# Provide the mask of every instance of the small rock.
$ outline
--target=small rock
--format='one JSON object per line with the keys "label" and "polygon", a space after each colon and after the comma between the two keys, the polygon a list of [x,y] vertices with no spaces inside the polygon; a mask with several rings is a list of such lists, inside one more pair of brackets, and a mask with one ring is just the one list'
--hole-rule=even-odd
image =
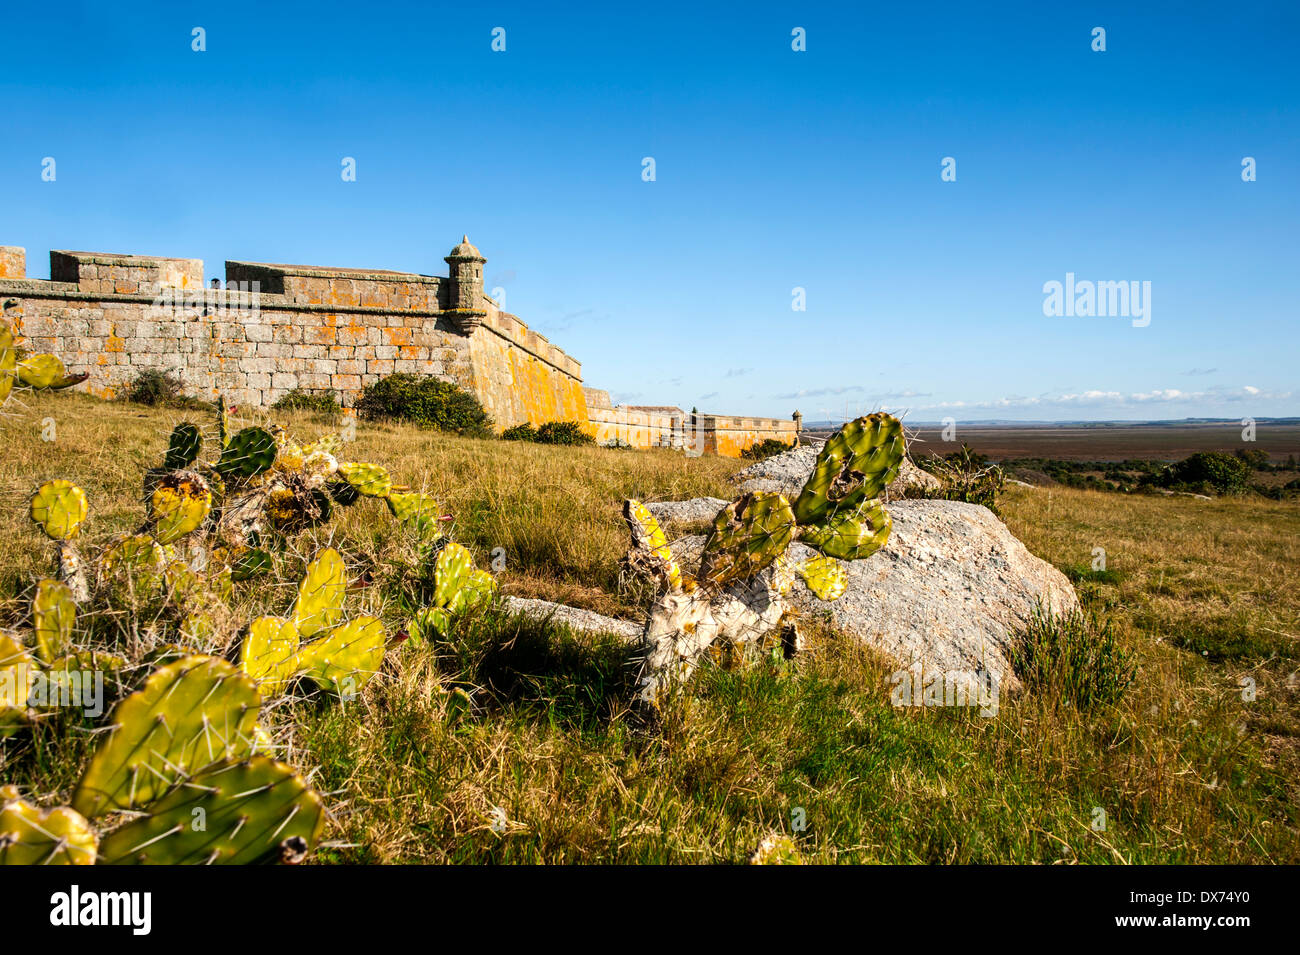
{"label": "small rock", "polygon": [[632,641],[639,640],[643,630],[642,624],[610,617],[596,612],[538,599],[506,596],[508,610],[539,620],[552,620],[564,624],[577,631],[611,633]]}
{"label": "small rock", "polygon": [[730,502],[720,498],[702,497],[684,501],[647,503],[647,508],[660,521],[674,521],[681,522],[705,520],[711,521],[723,507],[727,506]]}

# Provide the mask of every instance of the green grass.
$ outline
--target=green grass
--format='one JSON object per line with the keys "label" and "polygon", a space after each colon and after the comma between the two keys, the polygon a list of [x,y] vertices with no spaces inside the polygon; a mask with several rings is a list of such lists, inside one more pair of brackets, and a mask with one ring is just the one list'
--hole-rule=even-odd
{"label": "green grass", "polygon": [[[1002,517],[1031,550],[1073,573],[1093,625],[1037,630],[1021,663],[1026,687],[986,720],[973,709],[899,708],[890,705],[892,663],[812,620],[805,623],[810,649],[790,663],[768,646],[708,666],[653,724],[629,712],[628,648],[614,638],[579,634],[493,610],[463,619],[443,642],[391,652],[382,675],[348,705],[307,698],[275,706],[267,715],[283,756],[311,771],[337,822],[318,862],[741,862],[772,829],[791,834],[806,858],[827,862],[1209,863],[1300,862],[1300,693],[1297,686],[1300,581],[1294,558],[1300,511],[1294,503],[1237,499],[1213,501],[1018,487],[1002,496]],[[648,596],[619,573],[628,540],[617,511],[622,498],[667,499],[728,494],[727,478],[742,462],[448,437],[403,426],[361,424],[354,458],[386,464],[397,479],[435,494],[455,518],[454,532],[484,564],[498,546],[506,553],[503,589],[633,617]],[[0,477],[0,624],[25,631],[25,597],[51,557],[24,516],[25,498],[39,481],[61,475],[84,485],[91,503],[85,552],[140,522],[139,476],[160,460],[171,425],[191,415],[59,395],[29,397],[0,424],[8,466]],[[393,631],[404,622],[391,593],[409,583],[411,545],[373,500],[347,510],[329,531],[305,532],[284,559],[284,574],[329,539],[346,554],[351,575],[367,572],[377,584],[349,596],[351,610],[380,613]],[[92,725],[65,713],[1,744],[1,775],[52,804],[74,784]],[[284,611],[292,589],[264,583],[241,588],[236,614]],[[473,710],[459,719],[448,710],[450,690],[472,689]],[[1084,573],[1095,547],[1105,548],[1110,574]],[[54,445],[39,440],[45,416],[59,423]],[[312,418],[280,419],[311,437]],[[1258,687],[1254,701],[1243,700],[1242,679]],[[1092,828],[1097,809],[1105,813],[1105,830]]]}

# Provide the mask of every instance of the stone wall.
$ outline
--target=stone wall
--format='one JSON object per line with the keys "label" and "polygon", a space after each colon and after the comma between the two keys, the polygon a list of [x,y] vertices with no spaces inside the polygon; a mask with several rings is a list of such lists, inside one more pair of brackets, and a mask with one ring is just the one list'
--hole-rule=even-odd
{"label": "stone wall", "polygon": [[26,279],[26,252],[20,247],[0,246],[0,303],[25,349],[62,356],[70,373],[90,375],[79,388],[110,399],[145,368],[173,372],[190,394],[211,399],[222,393],[237,407],[266,407],[293,389],[335,393],[344,407],[352,406],[364,386],[389,374],[406,372],[448,379],[475,394],[500,429],[524,422],[577,421],[602,444],[618,443],[734,456],[767,437],[795,444],[795,421],[688,414],[677,408],[613,406],[607,391],[583,388],[580,364],[482,293],[484,258],[466,237],[447,258],[449,277],[400,272],[227,261],[225,288],[205,288],[202,260],[62,251],[50,252],[51,280]]}
{"label": "stone wall", "polygon": [[665,447],[683,450],[692,454],[715,454],[737,457],[752,445],[767,439],[774,439],[790,445],[796,444],[797,433],[795,420],[763,418],[743,418],[705,414],[690,414],[679,409],[614,406],[607,391],[585,388],[587,414],[598,444],[627,444],[637,448]]}
{"label": "stone wall", "polygon": [[[90,373],[82,389],[110,398],[144,368],[174,371],[189,392],[209,399],[222,392],[237,406],[267,406],[293,388],[335,392],[344,406],[352,405],[364,385],[397,371],[450,379],[476,394],[500,428],[525,421],[586,420],[579,363],[481,294],[481,286],[453,290],[454,279],[380,270],[339,269],[227,261],[225,289],[204,289],[202,260],[52,251],[50,281],[25,279],[24,250],[4,246],[0,250],[0,298],[26,349],[61,355],[72,373]],[[477,302],[477,308],[446,308],[456,290],[459,302]]]}

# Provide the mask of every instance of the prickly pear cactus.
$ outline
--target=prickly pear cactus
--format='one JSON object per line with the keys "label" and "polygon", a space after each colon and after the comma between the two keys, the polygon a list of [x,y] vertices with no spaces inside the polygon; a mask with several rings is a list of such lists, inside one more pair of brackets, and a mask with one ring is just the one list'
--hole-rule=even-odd
{"label": "prickly pear cactus", "polygon": [[774,833],[761,840],[756,849],[749,859],[749,865],[802,865],[803,861],[793,841],[789,836]]}
{"label": "prickly pear cactus", "polygon": [[176,783],[205,766],[225,758],[242,758],[250,754],[261,700],[253,679],[224,660],[205,656],[189,656],[155,671],[142,688],[117,704],[113,714],[113,729],[97,748],[73,795],[72,807],[90,819],[116,809],[135,809],[154,801]]}
{"label": "prickly pear cactus", "polygon": [[47,664],[69,652],[76,613],[76,608],[71,589],[63,582],[49,579],[39,581],[32,603],[33,629],[39,658]]}
{"label": "prickly pear cactus", "polygon": [[666,536],[659,523],[650,510],[641,501],[629,500],[624,503],[624,517],[629,527],[632,538],[633,546],[630,556],[639,556],[643,563],[649,564],[643,570],[664,581],[670,590],[681,589],[689,584],[673,555]]}
{"label": "prickly pear cactus", "polygon": [[105,864],[247,864],[279,861],[289,863],[301,862],[320,839],[325,817],[321,797],[289,766],[264,756],[253,756],[244,760],[223,762],[207,768],[147,807],[147,814],[110,833],[100,844],[100,856]]}
{"label": "prickly pear cactus", "polygon": [[838,513],[823,524],[799,527],[799,539],[827,556],[844,560],[864,560],[886,544],[893,524],[888,513],[877,499],[859,502],[855,510],[848,510]]}
{"label": "prickly pear cactus", "polygon": [[94,865],[99,840],[98,835],[84,817],[67,807],[44,810],[21,799],[17,787],[0,785],[0,865]]}
{"label": "prickly pear cactus", "polygon": [[721,510],[714,519],[713,528],[705,543],[700,565],[700,580],[723,587],[735,580],[754,576],[782,555],[794,537],[795,519],[789,503],[782,494],[771,492],[755,492],[746,495]]}
{"label": "prickly pear cactus", "polygon": [[232,579],[236,581],[244,581],[269,572],[273,567],[273,560],[270,554],[264,550],[257,548],[245,548],[233,556],[230,563]]}
{"label": "prickly pear cactus", "polygon": [[259,691],[267,697],[281,693],[293,679],[298,668],[297,654],[300,646],[298,629],[293,620],[274,616],[262,616],[252,622],[241,646],[240,662],[244,670],[258,683]]}
{"label": "prickly pear cactus", "polygon": [[430,495],[418,492],[394,492],[387,494],[386,500],[391,514],[404,526],[414,531],[422,541],[431,541],[441,535],[438,523],[439,517],[437,501]]}
{"label": "prickly pear cactus", "polygon": [[227,406],[223,395],[218,395],[217,421],[219,444],[223,451],[228,446],[231,432],[230,410]]}
{"label": "prickly pear cactus", "polygon": [[796,568],[796,572],[818,598],[825,601],[834,601],[843,595],[847,587],[848,580],[847,573],[842,563],[832,557],[818,556],[807,559]]}
{"label": "prickly pear cactus", "polygon": [[171,560],[165,548],[147,533],[127,536],[111,545],[104,553],[100,561],[102,586],[109,602],[115,608],[144,613],[156,610],[166,595],[167,572]]}
{"label": "prickly pear cactus", "polygon": [[30,388],[45,390],[57,390],[73,386],[87,379],[89,375],[85,373],[78,375],[68,375],[63,360],[52,354],[33,354],[18,360],[16,370],[19,383]]}
{"label": "prickly pear cactus", "polygon": [[408,635],[416,641],[426,640],[436,634],[446,634],[452,616],[464,613],[490,600],[497,590],[497,582],[488,572],[474,569],[473,555],[462,545],[448,541],[439,549],[434,564],[434,583],[433,606],[420,609],[408,623]]}
{"label": "prickly pear cactus", "polygon": [[184,422],[175,427],[170,434],[168,447],[164,460],[164,468],[173,471],[189,468],[196,460],[202,448],[202,435],[200,429],[194,423]]}
{"label": "prickly pear cactus", "polygon": [[886,485],[896,477],[905,451],[905,445],[901,423],[889,414],[875,413],[849,422],[827,441],[818,455],[812,474],[794,504],[794,513],[799,524],[819,524],[844,511],[856,511],[859,502],[878,498]]}
{"label": "prickly pear cactus", "polygon": [[12,734],[28,724],[31,716],[27,703],[38,669],[35,661],[17,640],[0,631],[0,740]]}
{"label": "prickly pear cactus", "polygon": [[215,467],[224,478],[251,478],[269,470],[274,464],[278,449],[275,438],[268,430],[257,426],[242,429],[229,438]]}
{"label": "prickly pear cactus", "polygon": [[302,674],[322,687],[345,697],[351,697],[377,673],[382,665],[386,644],[386,636],[381,620],[371,616],[359,616],[330,631],[325,638],[305,645],[299,650],[296,660],[297,668]]}
{"label": "prickly pear cactus", "polygon": [[294,620],[298,635],[303,638],[310,638],[338,623],[342,617],[343,605],[346,594],[346,570],[343,560],[336,550],[330,548],[323,551],[308,565],[298,588],[298,596],[294,609]]}
{"label": "prickly pear cactus", "polygon": [[7,399],[17,378],[17,354],[12,331],[7,322],[0,318],[0,407],[2,407]]}
{"label": "prickly pear cactus", "polygon": [[81,488],[66,480],[56,479],[43,484],[33,495],[30,506],[30,516],[52,540],[68,541],[76,536],[89,511],[86,496]]}
{"label": "prickly pear cactus", "polygon": [[339,474],[359,495],[373,497],[387,497],[393,489],[393,483],[386,469],[380,466],[364,463],[339,463],[337,467]]}
{"label": "prickly pear cactus", "polygon": [[154,536],[160,543],[169,544],[199,529],[205,522],[211,510],[212,494],[205,480],[195,471],[181,470],[172,472],[160,480],[149,499],[149,518]]}

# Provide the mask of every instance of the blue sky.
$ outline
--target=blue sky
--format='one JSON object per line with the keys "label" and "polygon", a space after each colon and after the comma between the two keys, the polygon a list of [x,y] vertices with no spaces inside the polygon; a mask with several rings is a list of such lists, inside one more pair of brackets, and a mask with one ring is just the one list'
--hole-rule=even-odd
{"label": "blue sky", "polygon": [[[213,277],[227,258],[445,273],[442,258],[466,231],[487,257],[487,286],[504,288],[507,307],[581,361],[586,382],[630,403],[674,404],[710,411],[819,418],[881,407],[910,410],[911,419],[1132,419],[1300,415],[1300,268],[1300,5],[1278,4],[646,4],[605,11],[580,5],[321,3],[11,4],[5,9],[4,149],[0,151],[0,243],[27,247],[30,276],[47,277],[49,248],[200,257]],[[1150,319],[1043,315],[1044,282],[1080,280],[1151,282]],[[1257,181],[1242,182],[1242,157],[1256,159]],[[342,181],[342,157],[356,158],[356,182]],[[956,182],[941,181],[943,157],[956,159]],[[56,158],[57,180],[41,181],[43,158]],[[206,52],[191,50],[193,27],[206,30]],[[791,50],[793,28],[805,28],[807,51]],[[493,27],[505,28],[506,51],[491,50]],[[1091,50],[1096,26],[1106,29],[1106,52]],[[655,158],[655,182],[642,180],[643,157]],[[805,289],[806,311],[791,310],[794,287]]]}

